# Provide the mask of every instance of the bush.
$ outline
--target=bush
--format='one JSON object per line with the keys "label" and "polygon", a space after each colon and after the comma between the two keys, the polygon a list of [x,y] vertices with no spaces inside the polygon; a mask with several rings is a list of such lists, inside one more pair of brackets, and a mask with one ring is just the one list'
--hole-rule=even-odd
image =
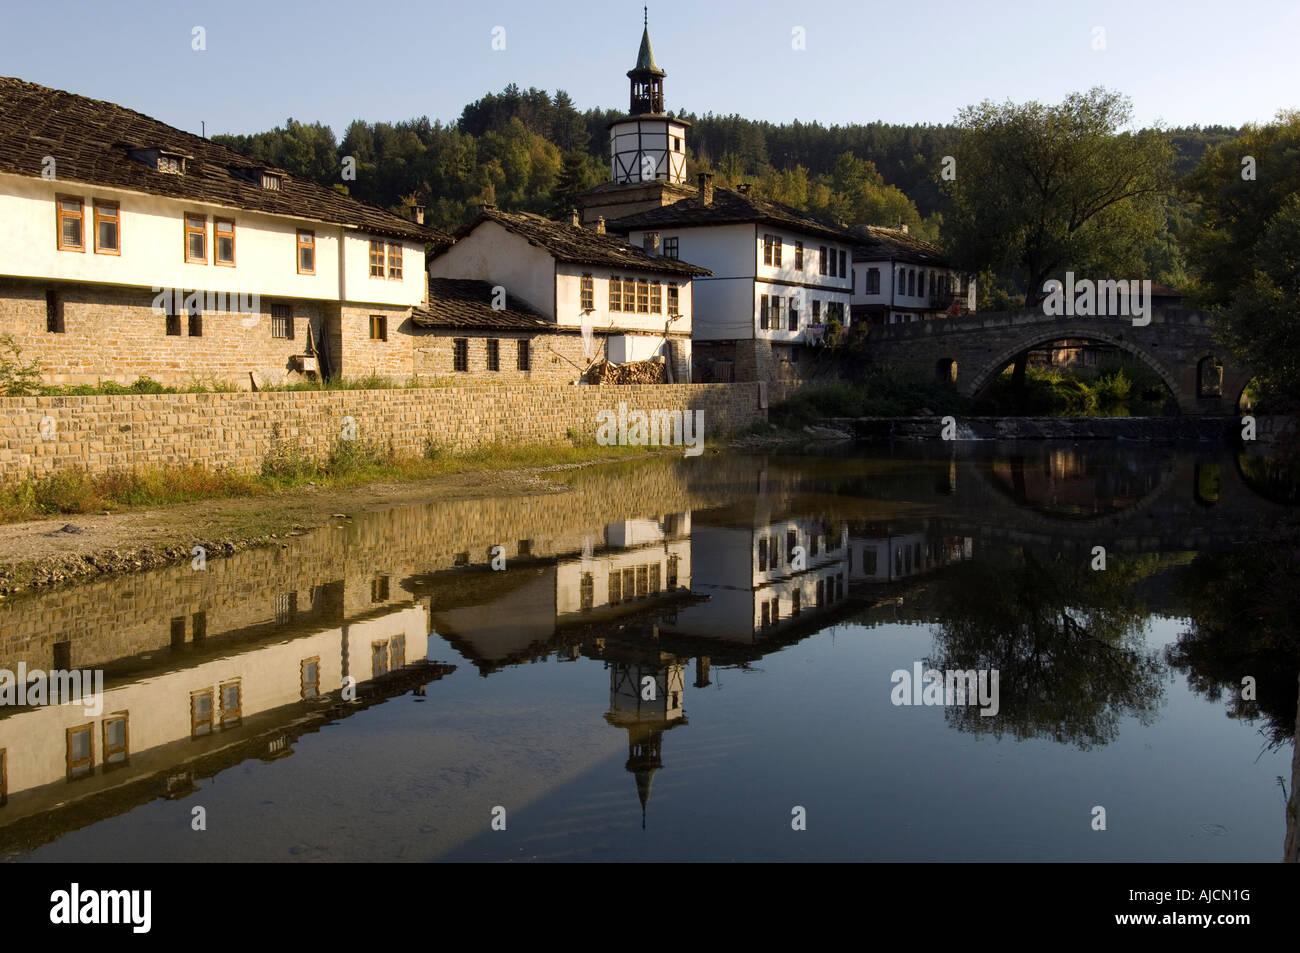
{"label": "bush", "polygon": [[30,396],[42,393],[42,375],[40,362],[36,360],[24,364],[21,358],[22,349],[8,334],[0,336],[0,396]]}

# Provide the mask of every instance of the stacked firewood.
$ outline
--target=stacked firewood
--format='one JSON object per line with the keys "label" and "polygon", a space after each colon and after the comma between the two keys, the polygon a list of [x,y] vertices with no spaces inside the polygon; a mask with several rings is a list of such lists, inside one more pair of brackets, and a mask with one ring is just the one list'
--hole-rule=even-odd
{"label": "stacked firewood", "polygon": [[660,384],[666,382],[665,365],[662,361],[651,361],[631,362],[623,364],[614,364],[606,360],[600,360],[587,371],[586,379],[592,384]]}

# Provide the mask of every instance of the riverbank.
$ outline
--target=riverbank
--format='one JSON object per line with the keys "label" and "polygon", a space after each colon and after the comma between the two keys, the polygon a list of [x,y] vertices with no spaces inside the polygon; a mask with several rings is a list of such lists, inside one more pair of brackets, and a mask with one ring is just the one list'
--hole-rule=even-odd
{"label": "riverbank", "polygon": [[406,504],[469,499],[505,494],[560,493],[566,488],[552,477],[575,469],[680,454],[680,448],[656,449],[594,447],[529,447],[450,456],[443,461],[413,462],[376,471],[355,470],[333,482],[307,481],[282,485],[248,476],[248,493],[224,496],[138,505],[121,505],[110,511],[36,515],[0,526],[0,598],[83,578],[140,571],[191,561],[197,545],[210,560],[259,546],[288,545],[284,541],[333,523],[345,522],[362,512]]}

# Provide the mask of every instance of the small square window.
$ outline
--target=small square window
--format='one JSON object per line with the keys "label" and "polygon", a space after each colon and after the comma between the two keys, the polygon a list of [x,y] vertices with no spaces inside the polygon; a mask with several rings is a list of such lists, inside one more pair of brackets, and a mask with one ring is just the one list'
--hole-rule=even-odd
{"label": "small square window", "polygon": [[169,309],[166,316],[166,334],[169,336],[181,336],[181,322],[180,315],[173,309]]}
{"label": "small square window", "polygon": [[82,726],[68,729],[66,735],[66,755],[67,775],[69,780],[82,777],[92,773],[94,765],[93,736],[93,724],[89,723]]}
{"label": "small square window", "polygon": [[314,231],[300,230],[297,233],[297,273],[303,275],[315,275],[315,258]]}
{"label": "small square window", "polygon": [[100,201],[96,200],[94,204],[96,244],[95,250],[97,254],[120,255],[120,208],[117,202]]}
{"label": "small square window", "polygon": [[486,366],[488,371],[495,372],[500,371],[499,353],[500,345],[500,341],[496,339],[488,339],[486,342]]}
{"label": "small square window", "polygon": [[237,680],[220,685],[221,711],[221,723],[223,727],[230,723],[239,721],[242,716],[242,697],[241,682]]}
{"label": "small square window", "polygon": [[57,249],[62,250],[84,252],[84,217],[83,200],[75,197],[59,197],[56,202],[57,218]]}
{"label": "small square window", "polygon": [[306,700],[319,697],[320,671],[319,657],[304,659],[300,664],[301,690],[301,699]]}
{"label": "small square window", "polygon": [[271,321],[272,337],[282,339],[293,340],[295,335],[294,330],[294,322],[290,305],[274,304],[271,307]]}
{"label": "small square window", "polygon": [[385,641],[372,642],[372,678],[377,678],[388,673],[389,669],[389,643]]}
{"label": "small square window", "polygon": [[671,259],[679,259],[679,237],[665,237],[662,242],[662,253],[663,257]]}
{"label": "small square window", "polygon": [[377,603],[387,601],[390,596],[390,577],[387,575],[380,575],[372,578],[372,586],[371,597],[372,603]]}
{"label": "small square window", "polygon": [[530,371],[530,342],[524,338],[517,341],[517,369],[523,371]]}
{"label": "small square window", "polygon": [[193,309],[188,312],[188,332],[189,336],[194,337],[202,336],[203,332],[203,313],[197,309]]}
{"label": "small square window", "polygon": [[386,316],[380,315],[370,315],[370,339],[376,341],[387,341],[387,323]]}
{"label": "small square window", "polygon": [[120,712],[104,719],[103,724],[103,759],[105,765],[125,763],[129,757],[129,743],[128,716],[126,712]]}
{"label": "small square window", "polygon": [[192,737],[196,738],[211,733],[213,726],[213,693],[211,689],[191,693],[191,711]]}
{"label": "small square window", "polygon": [[383,242],[376,240],[371,240],[369,244],[369,273],[371,278],[385,278],[385,246]]}
{"label": "small square window", "polygon": [[207,264],[206,241],[207,236],[206,227],[207,220],[206,216],[186,213],[185,218],[185,259],[186,263]]}
{"label": "small square window", "polygon": [[403,246],[400,243],[387,245],[388,275],[388,279],[401,280],[403,277]]}
{"label": "small square window", "polygon": [[468,340],[463,338],[453,339],[453,366],[455,371],[462,372],[468,372]]}
{"label": "small square window", "polygon": [[235,264],[235,221],[227,219],[214,219],[215,241],[215,264],[233,268]]}

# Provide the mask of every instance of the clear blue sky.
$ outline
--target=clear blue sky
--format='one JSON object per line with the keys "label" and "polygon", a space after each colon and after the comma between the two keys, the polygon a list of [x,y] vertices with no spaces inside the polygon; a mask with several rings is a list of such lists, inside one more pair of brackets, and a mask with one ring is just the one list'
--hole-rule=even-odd
{"label": "clear blue sky", "polygon": [[[909,0],[816,0],[812,3],[660,0],[650,5],[650,31],[659,65],[668,72],[665,88],[669,108],[781,121],[862,122],[947,122],[965,105],[985,99],[1056,102],[1070,92],[1102,84],[1131,96],[1139,124],[1233,124],[1271,119],[1280,107],[1300,108],[1300,3],[1295,0],[1122,0]],[[340,137],[349,120],[455,119],[464,104],[510,83],[569,92],[579,106],[627,107],[627,71],[635,61],[641,30],[641,4],[616,0],[480,0],[473,2],[374,0],[175,2],[3,2],[0,11],[0,73],[115,102],[193,132],[254,132],[282,123],[286,117],[328,123]],[[194,26],[206,29],[206,51],[191,49]],[[505,27],[505,51],[491,49],[493,27]],[[1105,28],[1105,51],[1092,50],[1095,26]],[[805,30],[806,50],[792,50],[792,30]]]}

